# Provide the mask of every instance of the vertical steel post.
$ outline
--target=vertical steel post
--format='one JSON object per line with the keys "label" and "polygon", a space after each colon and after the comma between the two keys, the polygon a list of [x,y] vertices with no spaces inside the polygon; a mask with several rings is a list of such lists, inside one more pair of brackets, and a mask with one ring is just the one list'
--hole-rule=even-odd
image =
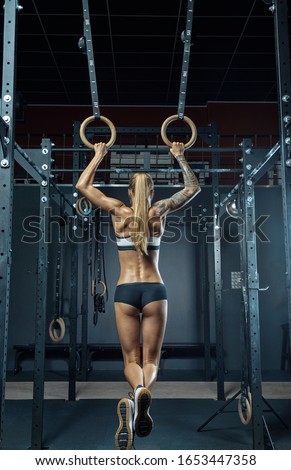
{"label": "vertical steel post", "polygon": [[5,1],[4,10],[3,66],[2,77],[2,94],[0,102],[1,110],[1,138],[3,146],[0,144],[0,184],[1,196],[0,219],[0,335],[0,450],[3,446],[3,429],[5,406],[5,393],[6,383],[7,361],[8,329],[11,267],[12,257],[12,250],[11,246],[12,240],[13,191],[14,161],[14,133],[15,113],[16,47],[17,13],[21,8],[18,4],[17,0]]}
{"label": "vertical steel post", "polygon": [[88,235],[88,240],[82,244],[82,293],[81,316],[81,322],[82,326],[81,333],[81,344],[80,348],[81,356],[80,372],[82,380],[86,380],[88,371],[88,362],[87,358],[88,352],[88,289],[89,283],[88,268],[90,256],[89,253],[90,248],[92,248],[93,241],[89,240],[89,237],[93,237],[93,231],[91,226],[93,221],[84,223],[84,227]]}
{"label": "vertical steel post", "polygon": [[262,391],[260,340],[259,296],[259,275],[257,269],[257,255],[256,234],[255,225],[256,221],[254,184],[252,180],[248,179],[252,168],[252,143],[250,139],[243,140],[243,167],[244,173],[242,206],[245,226],[244,231],[245,236],[243,242],[245,244],[244,253],[246,259],[245,274],[246,290],[248,306],[247,307],[248,332],[250,351],[250,369],[249,374],[252,399],[253,446],[254,449],[264,449],[264,433]]}
{"label": "vertical steel post", "polygon": [[74,401],[76,397],[76,370],[77,348],[77,325],[78,303],[78,247],[77,242],[74,238],[74,225],[73,228],[73,232],[71,236],[71,291],[70,314],[70,340],[69,348],[70,352],[69,361],[69,389],[68,398],[70,401]]}
{"label": "vertical steel post", "polygon": [[50,212],[50,182],[51,160],[51,141],[48,139],[43,139],[41,144],[42,148],[41,152],[43,157],[42,171],[46,178],[41,182],[40,186],[39,225],[39,231],[42,235],[38,245],[37,282],[36,317],[35,318],[35,347],[34,370],[33,398],[32,409],[32,422],[31,449],[36,450],[42,450],[43,418],[44,390],[45,343],[46,343],[47,298],[48,280],[48,251]]}
{"label": "vertical steel post", "polygon": [[211,381],[211,349],[210,326],[209,303],[209,296],[208,263],[208,251],[206,241],[206,232],[200,232],[198,236],[199,237],[198,264],[198,278],[199,282],[198,289],[198,294],[199,310],[203,318],[204,347],[204,377],[205,381]]}
{"label": "vertical steel post", "polygon": [[[216,339],[217,376],[217,400],[225,400],[224,387],[224,359],[223,336],[223,322],[222,299],[222,281],[221,258],[221,232],[219,210],[220,203],[219,180],[219,173],[215,171],[212,175],[213,216],[213,238],[214,260],[214,301],[215,317]],[[213,122],[211,125],[211,143],[210,147],[217,147],[217,130],[216,126]],[[214,170],[219,168],[219,152],[212,152],[212,167]]]}
{"label": "vertical steel post", "polygon": [[[78,222],[76,213],[75,212],[73,225],[70,238],[71,242],[71,294],[70,317],[70,336],[69,341],[70,345],[69,370],[69,400],[74,401],[76,397],[76,370],[77,348],[77,330],[78,304],[79,295],[78,294],[79,282],[78,284],[79,275],[78,271],[79,267],[78,246],[78,239],[76,235],[78,227]],[[79,175],[78,170],[80,166],[80,153],[76,150],[73,154],[73,171],[72,182],[73,200],[76,200],[78,194],[75,188]],[[80,139],[79,135],[80,123],[74,123],[74,145]],[[84,327],[84,319],[82,319],[82,327]],[[82,360],[83,362],[83,357],[81,355]]]}
{"label": "vertical steel post", "polygon": [[288,15],[287,0],[275,0],[273,5],[270,9],[274,15],[275,44],[276,56],[277,86],[279,110],[279,124],[280,138],[281,160],[282,195],[283,209],[284,232],[286,267],[287,301],[289,330],[289,344],[291,349],[291,89],[290,66],[290,57],[288,27]]}

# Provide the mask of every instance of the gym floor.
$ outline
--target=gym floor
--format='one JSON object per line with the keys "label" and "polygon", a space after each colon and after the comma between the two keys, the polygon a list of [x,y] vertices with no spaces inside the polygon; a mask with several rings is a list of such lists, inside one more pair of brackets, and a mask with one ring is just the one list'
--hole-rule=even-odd
{"label": "gym floor", "polygon": [[[143,439],[136,437],[134,444],[136,450],[156,449],[165,450],[207,449],[214,450],[253,450],[252,425],[245,426],[241,423],[237,410],[237,400],[230,400],[239,389],[240,384],[237,373],[230,374],[225,384],[225,393],[227,401],[216,401],[216,382],[204,382],[200,374],[194,372],[164,371],[153,389],[153,399],[151,414],[154,420],[154,429],[150,436]],[[126,395],[130,390],[122,375],[115,372],[104,372],[96,375],[91,373],[88,382],[76,382],[76,401],[70,401],[66,399],[68,383],[65,379],[65,373],[47,374],[45,386],[43,437],[44,448],[55,450],[115,450],[114,434],[118,426],[116,407],[119,399]],[[6,391],[4,434],[4,450],[17,449],[21,450],[30,448],[32,413],[32,388],[31,373],[24,372],[8,378]],[[290,375],[284,371],[263,372],[263,396],[266,401],[264,408],[264,416],[273,446],[277,450],[291,450],[291,409],[290,404],[291,390]],[[273,448],[266,437],[265,448]]]}

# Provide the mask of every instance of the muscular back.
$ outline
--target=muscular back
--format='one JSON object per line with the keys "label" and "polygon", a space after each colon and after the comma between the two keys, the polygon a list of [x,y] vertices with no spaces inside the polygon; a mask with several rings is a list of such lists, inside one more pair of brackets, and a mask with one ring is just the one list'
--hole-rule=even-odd
{"label": "muscular back", "polygon": [[[139,253],[135,250],[128,250],[124,251],[119,251],[120,275],[117,284],[137,282],[163,282],[159,271],[158,265],[159,257],[159,250],[149,250],[148,255]],[[113,226],[115,233],[118,237],[130,237],[130,226],[133,222],[133,210],[125,205],[119,208],[118,215],[112,215]],[[149,221],[150,237],[161,237],[164,231],[164,219],[156,215],[156,209],[152,206],[149,210]]]}

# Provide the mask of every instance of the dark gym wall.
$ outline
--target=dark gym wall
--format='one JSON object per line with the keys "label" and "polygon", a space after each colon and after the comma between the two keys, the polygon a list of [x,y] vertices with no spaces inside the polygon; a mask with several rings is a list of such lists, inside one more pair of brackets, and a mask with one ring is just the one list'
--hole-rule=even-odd
{"label": "dark gym wall", "polygon": [[[203,342],[203,321],[197,300],[200,280],[198,274],[199,244],[193,242],[193,235],[197,234],[198,227],[192,224],[190,211],[185,221],[184,212],[173,213],[174,218],[169,219],[160,255],[160,270],[168,290],[169,300],[169,317],[165,341],[179,343]],[[282,227],[281,191],[279,187],[256,187],[256,207],[257,220],[261,214],[269,217],[260,227],[264,235],[258,242],[258,261],[260,281],[260,287],[267,290],[260,291],[261,343],[262,351],[262,369],[267,370],[278,370],[280,366],[281,336],[281,324],[287,321],[287,311],[285,285],[284,241]],[[34,324],[36,288],[37,243],[23,243],[23,236],[29,233],[23,229],[23,222],[26,217],[38,214],[39,188],[33,185],[19,185],[15,187],[14,210],[13,259],[11,301],[11,312],[9,322],[9,370],[13,369],[14,352],[12,347],[16,344],[34,343]],[[222,266],[225,367],[229,370],[240,370],[239,338],[240,290],[231,289],[231,272],[240,271],[239,260],[239,248],[235,235],[235,219],[231,219],[225,214],[222,220],[225,232],[222,238]],[[117,249],[113,237],[111,224],[104,223],[103,230],[111,235],[105,247],[106,273],[109,295],[105,314],[100,314],[97,326],[93,327],[92,314],[92,307],[89,300],[88,323],[88,343],[118,343],[114,317],[113,302],[114,290],[118,275]],[[56,244],[55,235],[50,247],[48,299],[48,318],[54,314],[54,287]],[[66,253],[64,317],[69,317],[70,299],[70,252]],[[194,361],[166,360],[165,368],[188,368],[203,369],[203,359]],[[201,192],[192,202],[194,210],[202,203],[207,205],[211,200],[211,188],[203,187]],[[104,188],[106,194],[127,201],[126,188],[121,187],[111,188]],[[156,188],[156,198],[164,197],[173,193],[173,188]],[[94,363],[94,368],[121,368],[121,363]],[[214,320],[213,303],[210,303],[212,342],[214,339]],[[64,369],[64,365],[58,361],[51,365],[53,369]],[[211,298],[213,291],[213,284],[210,279],[209,289]],[[211,232],[209,240],[209,253],[212,255]],[[58,213],[57,206],[52,199],[53,212]],[[23,368],[32,369],[33,364],[26,363]],[[69,330],[69,319],[65,319]],[[69,341],[66,335],[64,342]]]}

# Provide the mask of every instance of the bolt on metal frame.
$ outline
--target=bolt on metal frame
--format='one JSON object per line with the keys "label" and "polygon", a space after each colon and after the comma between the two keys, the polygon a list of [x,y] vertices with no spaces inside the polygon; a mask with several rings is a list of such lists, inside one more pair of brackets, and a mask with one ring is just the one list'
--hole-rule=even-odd
{"label": "bolt on metal frame", "polygon": [[277,89],[278,94],[279,114],[280,145],[281,153],[282,200],[283,212],[286,267],[286,279],[289,332],[289,347],[291,351],[291,97],[290,58],[289,38],[288,29],[288,13],[287,0],[282,1],[276,0],[270,8],[274,16],[275,45],[276,53]]}
{"label": "bolt on metal frame", "polygon": [[0,135],[1,139],[0,152],[0,183],[1,197],[0,220],[0,230],[1,234],[0,239],[0,450],[3,446],[3,434],[5,403],[6,373],[7,367],[8,325],[9,316],[10,282],[12,255],[12,232],[13,198],[14,158],[15,106],[15,66],[16,56],[15,52],[16,44],[16,33],[18,14],[21,8],[18,4],[17,0],[5,1],[4,20],[3,57],[2,82],[2,95],[0,103],[1,116],[0,125]]}

